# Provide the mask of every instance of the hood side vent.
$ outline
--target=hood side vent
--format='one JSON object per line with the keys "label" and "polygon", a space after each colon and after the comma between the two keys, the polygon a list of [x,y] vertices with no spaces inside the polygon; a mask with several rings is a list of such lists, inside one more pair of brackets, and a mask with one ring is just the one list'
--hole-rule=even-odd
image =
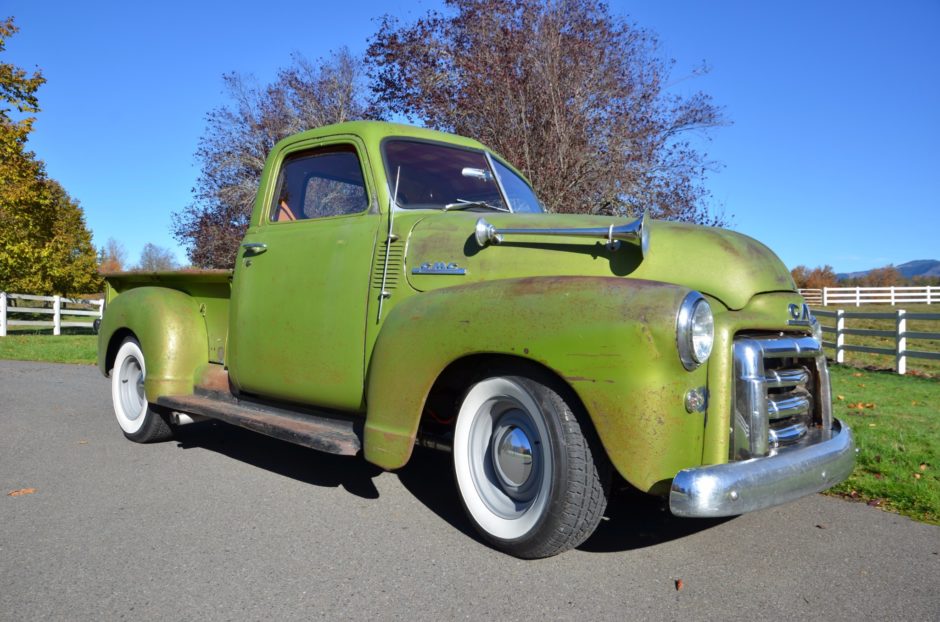
{"label": "hood side vent", "polygon": [[380,290],[382,286],[383,272],[385,264],[385,252],[388,252],[388,269],[385,286],[387,291],[392,291],[397,288],[399,282],[403,275],[403,259],[404,243],[401,239],[390,244],[383,244],[384,248],[384,252],[380,251],[377,256],[372,275],[372,287]]}

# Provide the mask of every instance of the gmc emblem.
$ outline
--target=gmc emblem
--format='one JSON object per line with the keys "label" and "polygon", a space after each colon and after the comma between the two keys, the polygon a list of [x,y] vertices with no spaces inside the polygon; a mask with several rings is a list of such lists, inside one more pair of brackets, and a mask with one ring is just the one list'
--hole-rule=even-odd
{"label": "gmc emblem", "polygon": [[805,302],[801,305],[794,303],[790,303],[788,307],[790,318],[787,323],[792,326],[806,326],[808,327],[812,325],[813,317],[807,304]]}

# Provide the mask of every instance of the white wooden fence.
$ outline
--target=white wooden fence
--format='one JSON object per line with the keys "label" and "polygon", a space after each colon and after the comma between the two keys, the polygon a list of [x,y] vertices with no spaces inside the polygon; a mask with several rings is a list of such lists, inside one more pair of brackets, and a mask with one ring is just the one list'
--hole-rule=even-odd
{"label": "white wooden fence", "polygon": [[[831,311],[816,309],[811,311],[815,317],[835,318],[835,326],[822,325],[823,333],[835,334],[835,341],[823,341],[823,346],[835,349],[835,362],[844,363],[845,352],[860,352],[895,356],[897,374],[906,374],[908,358],[940,360],[940,352],[913,350],[908,350],[908,340],[940,340],[940,332],[908,331],[907,320],[917,320],[940,321],[940,313],[908,313],[902,309],[892,312],[847,312],[843,310]],[[892,331],[867,328],[845,328],[846,319],[870,319],[895,320],[895,327]],[[895,340],[894,348],[879,347],[845,344],[845,335],[851,335],[888,338]]]}
{"label": "white wooden fence", "polygon": [[[0,337],[6,336],[10,326],[22,326],[53,327],[53,335],[60,335],[62,327],[92,327],[94,318],[102,318],[104,301],[56,296],[40,296],[0,292]],[[9,316],[27,315],[33,316],[38,314],[53,316],[48,320],[24,319],[15,319]],[[32,302],[34,306],[10,306],[13,300]],[[63,316],[74,317],[89,317],[86,321],[63,320]]]}
{"label": "white wooden fence", "polygon": [[830,287],[819,289],[799,289],[800,293],[809,304],[822,306],[837,305],[887,304],[891,305],[916,303],[935,304],[940,303],[940,286],[892,286],[888,287]]}

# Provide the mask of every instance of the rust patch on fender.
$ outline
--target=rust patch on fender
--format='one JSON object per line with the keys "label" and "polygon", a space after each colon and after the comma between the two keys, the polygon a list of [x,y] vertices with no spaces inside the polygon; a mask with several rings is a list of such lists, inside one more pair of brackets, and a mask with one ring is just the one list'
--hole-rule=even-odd
{"label": "rust patch on fender", "polygon": [[564,376],[565,379],[571,382],[590,382],[592,383],[596,382],[596,379],[589,378],[578,376]]}
{"label": "rust patch on fender", "polygon": [[215,393],[230,393],[230,385],[228,371],[221,365],[208,365],[202,373],[195,386],[198,390]]}

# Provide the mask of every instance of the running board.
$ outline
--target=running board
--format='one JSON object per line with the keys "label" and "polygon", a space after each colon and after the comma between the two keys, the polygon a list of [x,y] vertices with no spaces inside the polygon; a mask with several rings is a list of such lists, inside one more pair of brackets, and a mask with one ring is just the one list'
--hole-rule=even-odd
{"label": "running board", "polygon": [[216,419],[281,440],[332,454],[355,455],[361,450],[361,423],[311,414],[302,414],[240,400],[236,402],[199,395],[165,396],[157,398],[156,404],[169,409]]}

